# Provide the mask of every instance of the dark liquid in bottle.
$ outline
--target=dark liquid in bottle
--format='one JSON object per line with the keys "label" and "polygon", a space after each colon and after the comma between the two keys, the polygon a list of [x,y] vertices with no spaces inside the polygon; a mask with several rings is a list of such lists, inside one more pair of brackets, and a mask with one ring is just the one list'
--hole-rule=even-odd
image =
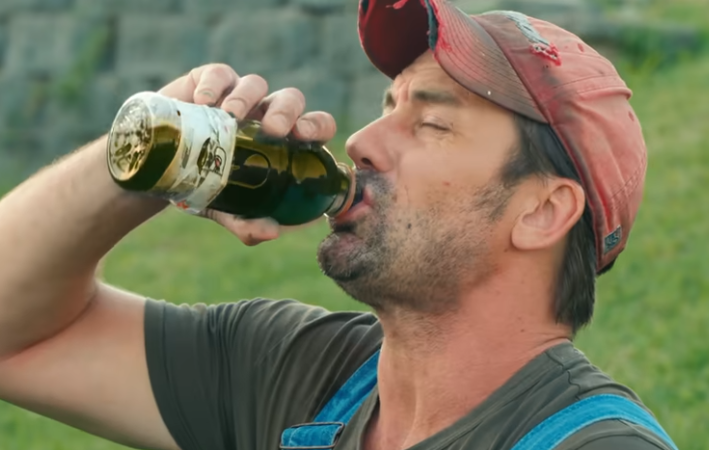
{"label": "dark liquid in bottle", "polygon": [[115,182],[127,190],[157,193],[160,189],[157,184],[167,170],[176,154],[181,138],[181,131],[173,126],[163,124],[155,126],[149,109],[145,104],[139,101],[132,101],[120,110],[113,124],[109,138],[108,162]]}
{"label": "dark liquid in bottle", "polygon": [[338,167],[334,159],[325,148],[317,144],[271,137],[262,132],[258,123],[245,122],[240,125],[228,184],[212,202],[209,208],[240,216],[247,219],[265,217],[270,217],[283,225],[297,225],[311,221],[343,203],[351,182],[348,174]]}
{"label": "dark liquid in bottle", "polygon": [[[169,166],[176,154],[181,135],[180,131],[173,127],[167,125],[163,125],[150,129],[152,136],[141,137],[138,145],[128,142],[119,147],[111,157],[110,163],[118,166],[122,166],[125,174],[125,179],[115,179],[118,184],[129,190],[159,192],[157,184]],[[112,139],[120,139],[115,132]]]}

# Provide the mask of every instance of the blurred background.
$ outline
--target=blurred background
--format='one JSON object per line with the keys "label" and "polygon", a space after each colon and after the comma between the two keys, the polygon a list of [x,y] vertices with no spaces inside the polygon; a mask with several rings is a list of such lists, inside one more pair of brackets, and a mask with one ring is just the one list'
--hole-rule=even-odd
{"label": "blurred background", "polygon": [[[337,117],[341,134],[329,147],[344,160],[344,141],[349,133],[377,116],[386,79],[373,70],[359,46],[356,28],[357,0],[0,0],[0,195],[40,168],[106,132],[118,107],[131,93],[156,89],[194,67],[209,62],[228,62],[240,73],[258,72],[268,80],[272,89],[295,85],[305,93],[309,109],[327,110]],[[493,9],[515,9],[550,20],[575,32],[614,61],[634,93],[632,102],[643,124],[650,154],[645,199],[627,249],[611,272],[599,279],[595,322],[582,332],[576,344],[601,368],[636,391],[683,450],[704,450],[709,442],[709,346],[706,340],[709,326],[709,216],[709,0],[460,0],[453,2],[469,13]],[[181,303],[235,301],[252,297],[293,298],[334,309],[362,309],[319,272],[315,257],[316,246],[328,231],[324,223],[254,248],[247,248],[217,225],[169,210],[133,233],[110,253],[105,269],[106,281],[151,297]],[[121,450],[125,449],[0,401],[0,450]]]}

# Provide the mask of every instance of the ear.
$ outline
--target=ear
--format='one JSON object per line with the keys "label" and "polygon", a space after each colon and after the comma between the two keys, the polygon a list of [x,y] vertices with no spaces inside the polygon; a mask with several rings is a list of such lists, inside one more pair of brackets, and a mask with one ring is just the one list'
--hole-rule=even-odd
{"label": "ear", "polygon": [[552,247],[562,240],[581,217],[585,207],[585,195],[580,185],[572,180],[561,178],[553,178],[538,183],[537,195],[530,197],[526,210],[523,210],[512,230],[512,245],[521,250],[536,250]]}

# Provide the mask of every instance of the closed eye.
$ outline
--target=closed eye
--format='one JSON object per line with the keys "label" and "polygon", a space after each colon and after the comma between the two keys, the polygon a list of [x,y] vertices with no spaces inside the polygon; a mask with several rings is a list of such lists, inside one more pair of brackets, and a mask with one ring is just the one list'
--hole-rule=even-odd
{"label": "closed eye", "polygon": [[430,127],[437,130],[442,131],[448,131],[449,129],[445,127],[435,123],[429,122],[423,122],[421,125],[423,126]]}

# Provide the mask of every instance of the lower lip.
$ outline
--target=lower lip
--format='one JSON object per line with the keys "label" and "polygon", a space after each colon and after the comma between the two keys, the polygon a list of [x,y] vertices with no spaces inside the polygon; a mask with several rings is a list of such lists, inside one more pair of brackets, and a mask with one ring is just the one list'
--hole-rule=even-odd
{"label": "lower lip", "polygon": [[352,208],[347,212],[343,215],[339,216],[335,219],[335,223],[339,223],[339,224],[356,221],[357,219],[366,214],[370,207],[367,203],[363,200]]}

